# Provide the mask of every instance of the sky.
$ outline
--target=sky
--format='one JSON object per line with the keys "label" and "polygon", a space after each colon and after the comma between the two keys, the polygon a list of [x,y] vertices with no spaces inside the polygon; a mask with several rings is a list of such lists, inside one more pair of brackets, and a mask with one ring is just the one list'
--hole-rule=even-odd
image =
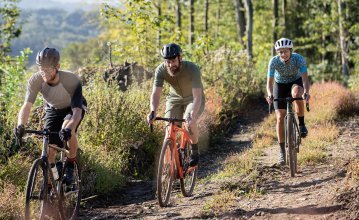
{"label": "sky", "polygon": [[[24,10],[29,9],[53,8],[55,8],[69,10],[82,9],[86,10],[87,9],[96,8],[100,7],[102,3],[106,3],[117,6],[124,0],[36,0],[36,4],[34,4],[34,0],[21,0],[19,4],[19,7]],[[89,7],[92,6],[94,7]]]}

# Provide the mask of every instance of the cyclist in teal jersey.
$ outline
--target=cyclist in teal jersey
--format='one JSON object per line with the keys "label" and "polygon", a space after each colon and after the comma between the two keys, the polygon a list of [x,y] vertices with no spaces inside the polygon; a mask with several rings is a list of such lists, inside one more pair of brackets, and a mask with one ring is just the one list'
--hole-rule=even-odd
{"label": "cyclist in teal jersey", "polygon": [[[293,43],[290,39],[282,38],[275,42],[275,49],[278,55],[274,56],[270,61],[268,66],[267,81],[267,101],[270,105],[273,103],[277,119],[276,129],[280,150],[279,164],[284,165],[286,160],[285,153],[284,119],[286,114],[286,102],[273,102],[273,98],[285,98],[289,96],[294,97],[302,97],[308,102],[310,98],[309,91],[309,82],[306,63],[304,58],[299,54],[293,52]],[[308,132],[304,120],[304,104],[302,100],[297,100],[295,103],[296,110],[298,117],[300,132],[303,138],[307,136]]]}

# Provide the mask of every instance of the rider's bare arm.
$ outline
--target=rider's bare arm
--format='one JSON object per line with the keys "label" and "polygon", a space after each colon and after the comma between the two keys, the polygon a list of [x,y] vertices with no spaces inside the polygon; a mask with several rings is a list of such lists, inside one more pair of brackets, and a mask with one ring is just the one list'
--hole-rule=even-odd
{"label": "rider's bare arm", "polygon": [[18,121],[17,125],[25,125],[27,123],[30,113],[33,103],[29,102],[25,102],[22,106],[19,113],[18,117]]}
{"label": "rider's bare arm", "polygon": [[308,93],[309,95],[309,91],[310,87],[309,84],[308,73],[306,72],[302,74],[303,88],[304,86],[304,93]]}
{"label": "rider's bare arm", "polygon": [[162,87],[158,87],[154,86],[153,89],[151,96],[150,105],[151,111],[152,111],[156,112],[159,105],[160,99],[160,97],[162,93],[162,89],[163,89]]}
{"label": "rider's bare arm", "polygon": [[[273,95],[273,87],[274,77],[269,77],[268,75],[267,80],[267,85],[266,90],[267,88],[267,93],[268,97],[272,97]],[[267,101],[270,103],[271,101],[271,99],[270,101],[267,97]]]}
{"label": "rider's bare arm", "polygon": [[200,88],[194,88],[192,89],[193,97],[193,109],[191,113],[191,118],[195,120],[197,119],[197,115],[201,105],[202,95],[202,89]]}
{"label": "rider's bare arm", "polygon": [[274,77],[267,77],[267,88],[266,86],[268,96],[273,95],[273,85]]}

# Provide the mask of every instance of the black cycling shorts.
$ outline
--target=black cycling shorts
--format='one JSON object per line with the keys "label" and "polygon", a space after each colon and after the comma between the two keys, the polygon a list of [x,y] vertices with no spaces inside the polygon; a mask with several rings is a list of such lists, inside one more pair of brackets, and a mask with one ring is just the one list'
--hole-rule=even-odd
{"label": "black cycling shorts", "polygon": [[[45,129],[48,129],[53,132],[57,132],[61,130],[63,122],[66,120],[70,120],[73,114],[71,107],[70,107],[63,109],[56,109],[46,105],[45,110]],[[63,143],[60,138],[58,134],[51,134],[49,137],[49,144],[55,144],[59,147],[63,147]],[[76,132],[85,114],[85,110],[82,109],[82,116],[80,121],[76,128]]]}
{"label": "black cycling shorts", "polygon": [[[292,89],[295,85],[297,85],[303,88],[303,84],[301,76],[300,78],[294,81],[295,82],[285,83],[280,83],[274,82],[273,89],[273,97],[276,98],[281,98],[292,97],[291,93]],[[284,101],[275,101],[274,103],[273,101],[274,108],[275,110],[280,109],[286,109],[286,102]]]}

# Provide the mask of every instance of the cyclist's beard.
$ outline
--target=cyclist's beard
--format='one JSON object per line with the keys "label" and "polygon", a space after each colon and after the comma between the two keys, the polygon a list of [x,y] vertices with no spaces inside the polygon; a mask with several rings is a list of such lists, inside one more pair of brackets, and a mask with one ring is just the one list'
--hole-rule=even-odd
{"label": "cyclist's beard", "polygon": [[167,68],[166,66],[168,72],[171,76],[175,76],[180,72],[181,68],[181,64],[180,62],[178,66],[174,66],[171,68],[167,66]]}

